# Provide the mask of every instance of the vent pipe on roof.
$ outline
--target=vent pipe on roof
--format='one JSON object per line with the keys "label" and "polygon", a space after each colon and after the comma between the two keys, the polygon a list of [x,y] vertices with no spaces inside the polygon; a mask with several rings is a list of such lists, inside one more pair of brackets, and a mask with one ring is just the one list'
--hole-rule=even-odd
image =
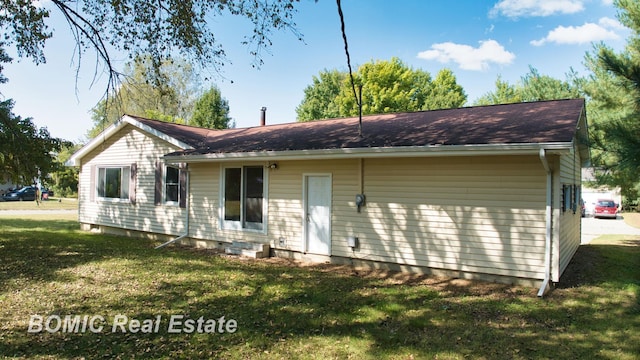
{"label": "vent pipe on roof", "polygon": [[260,126],[266,126],[266,112],[267,108],[266,107],[262,107],[260,111],[261,111],[260,122]]}

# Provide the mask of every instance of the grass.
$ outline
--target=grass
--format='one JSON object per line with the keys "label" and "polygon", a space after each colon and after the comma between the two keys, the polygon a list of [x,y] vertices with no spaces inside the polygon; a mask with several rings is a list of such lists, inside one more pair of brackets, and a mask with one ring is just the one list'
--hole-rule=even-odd
{"label": "grass", "polygon": [[[178,248],[155,250],[151,241],[80,232],[76,221],[65,218],[44,220],[37,217],[26,219],[4,216],[0,220],[0,357],[21,358],[137,358],[310,359],[521,359],[544,358],[637,359],[640,352],[640,237],[602,237],[579,249],[559,287],[542,300],[534,296],[537,289],[452,279],[378,272],[355,272],[349,268],[326,265],[299,266],[281,259],[243,260],[221,256],[212,252]],[[27,333],[30,315],[98,315],[104,318],[104,331],[97,333]],[[167,333],[170,315],[183,315],[191,319],[235,319],[238,331],[231,333]],[[110,332],[113,321],[118,314],[141,321],[161,316],[159,333]]]}
{"label": "grass", "polygon": [[2,210],[74,210],[78,209],[78,203],[76,199],[70,199],[52,198],[45,201],[41,201],[39,204],[34,201],[4,201],[0,200],[0,215]]}

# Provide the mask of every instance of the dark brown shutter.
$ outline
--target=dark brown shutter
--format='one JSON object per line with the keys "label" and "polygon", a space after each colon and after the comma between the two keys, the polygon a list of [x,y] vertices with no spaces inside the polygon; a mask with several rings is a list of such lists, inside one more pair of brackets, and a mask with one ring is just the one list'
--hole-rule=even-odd
{"label": "dark brown shutter", "polygon": [[90,168],[90,175],[89,190],[88,188],[89,194],[89,201],[91,202],[95,202],[96,192],[97,192],[96,183],[96,167],[97,166],[93,165]]}
{"label": "dark brown shutter", "polygon": [[130,172],[129,193],[129,198],[130,202],[134,205],[136,204],[136,198],[137,176],[137,165],[136,163],[132,163],[130,168]]}
{"label": "dark brown shutter", "polygon": [[182,208],[186,208],[187,186],[187,180],[186,182],[187,175],[186,166],[180,166],[179,177],[179,206]]}
{"label": "dark brown shutter", "polygon": [[154,200],[154,204],[159,206],[162,202],[162,192],[163,194],[162,187],[163,181],[162,177],[163,169],[163,164],[161,161],[157,161],[155,165],[155,183]]}

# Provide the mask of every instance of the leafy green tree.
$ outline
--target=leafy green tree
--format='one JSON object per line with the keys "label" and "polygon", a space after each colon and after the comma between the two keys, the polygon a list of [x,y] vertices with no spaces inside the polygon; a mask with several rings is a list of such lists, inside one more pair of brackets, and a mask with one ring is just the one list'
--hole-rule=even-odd
{"label": "leafy green tree", "polygon": [[0,172],[6,174],[11,182],[18,184],[31,184],[41,176],[45,176],[55,170],[57,165],[53,154],[61,149],[65,142],[57,138],[52,138],[46,128],[37,128],[30,118],[22,118],[12,113],[13,103],[12,99],[0,102]]}
{"label": "leafy green tree", "polygon": [[56,169],[50,174],[52,184],[51,188],[54,190],[54,194],[58,197],[77,197],[78,189],[78,185],[79,167],[64,166],[66,162],[73,154],[83,146],[79,144],[65,144],[57,154],[55,160],[58,165]]}
{"label": "leafy green tree", "polygon": [[541,75],[536,68],[530,67],[529,73],[522,77],[521,94],[522,101],[538,101],[577,98],[581,96],[578,87],[570,80],[574,77],[573,72],[567,75],[568,80],[562,81],[546,75]]}
{"label": "leafy green tree", "polygon": [[[77,44],[77,57],[80,61],[87,50],[94,50],[113,81],[119,75],[110,52],[115,51],[124,52],[135,58],[142,54],[149,54],[154,69],[159,69],[164,61],[177,54],[195,64],[217,70],[227,61],[225,51],[208,25],[215,16],[234,16],[248,20],[254,27],[241,42],[250,47],[255,66],[262,64],[262,51],[269,46],[274,31],[291,30],[296,36],[300,37],[293,20],[297,0],[266,0],[262,1],[242,0],[187,1],[175,0],[122,0],[116,1],[70,0],[53,0],[49,2],[16,0],[0,1],[0,26],[4,35],[0,48],[15,46],[19,57],[31,58],[36,64],[45,62],[44,48],[47,40],[54,35],[47,23],[52,11],[58,11],[66,20]],[[115,87],[116,82],[109,82]]]}
{"label": "leafy green tree", "polygon": [[522,102],[522,98],[519,89],[514,85],[502,80],[499,75],[495,83],[495,90],[487,93],[482,96],[475,101],[474,105],[483,105],[502,104]]}
{"label": "leafy green tree", "polygon": [[126,80],[120,87],[114,97],[103,99],[92,109],[92,118],[95,126],[89,131],[89,137],[94,137],[125,114],[150,118],[175,123],[185,123],[192,112],[195,94],[199,86],[199,80],[192,66],[183,60],[173,60],[165,61],[155,75],[150,57],[140,57],[125,66]]}
{"label": "leafy green tree", "polygon": [[189,125],[214,129],[226,129],[234,126],[232,120],[229,116],[229,107],[228,102],[222,95],[220,91],[217,87],[213,86],[205,92],[196,100],[193,111],[193,114],[189,122]]}
{"label": "leafy green tree", "polygon": [[423,106],[423,110],[445,109],[450,108],[456,108],[464,105],[467,100],[467,96],[461,85],[457,84],[455,76],[451,70],[446,68],[441,70],[437,73],[435,78],[432,82],[430,92],[426,98]]}
{"label": "leafy green tree", "polygon": [[[431,75],[427,72],[409,67],[399,59],[394,57],[389,61],[374,61],[361,65],[354,75],[357,86],[362,86],[362,114],[376,114],[407,111],[429,110],[462,106],[466,101],[466,95],[450,70],[446,69],[439,72],[434,81],[431,80]],[[334,70],[330,71],[324,70],[318,77],[314,77],[313,83],[305,89],[305,97],[297,109],[298,115],[298,121],[306,121],[327,118],[350,116],[357,116],[359,111],[348,74]]]}
{"label": "leafy green tree", "polygon": [[517,84],[512,85],[498,77],[495,83],[495,90],[485,94],[475,101],[473,105],[484,105],[551,100],[577,98],[581,96],[579,80],[573,72],[567,75],[567,80],[564,81],[556,79],[546,75],[541,75],[537,69],[530,67],[530,71],[522,77]]}
{"label": "leafy green tree", "polygon": [[336,99],[348,77],[346,73],[335,70],[325,70],[320,72],[318,76],[313,76],[312,84],[308,86],[304,89],[304,99],[296,109],[298,121],[308,121],[322,119],[336,118],[341,116],[339,105],[336,103]]}
{"label": "leafy green tree", "polygon": [[[422,110],[426,97],[429,92],[431,80],[429,73],[421,70],[415,70],[405,65],[399,58],[393,58],[389,61],[375,61],[361,65],[354,76],[359,85],[362,85],[362,114],[377,114],[404,111],[411,111]],[[360,113],[350,85],[346,80],[336,100],[340,107],[341,116],[355,116]]]}

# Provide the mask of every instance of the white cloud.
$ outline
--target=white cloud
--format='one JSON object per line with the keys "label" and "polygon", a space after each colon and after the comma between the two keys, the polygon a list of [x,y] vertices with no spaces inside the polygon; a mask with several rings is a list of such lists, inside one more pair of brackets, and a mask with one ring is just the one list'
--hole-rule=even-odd
{"label": "white cloud", "polygon": [[584,10],[583,4],[584,0],[500,0],[493,8],[490,12],[491,16],[501,15],[512,18],[534,16],[549,16],[557,13],[564,14],[570,14],[579,12]]}
{"label": "white cloud", "polygon": [[606,28],[615,29],[623,29],[626,27],[618,21],[618,20],[607,17],[602,17],[604,18],[599,19],[598,23],[602,26]]}
{"label": "white cloud", "polygon": [[[559,26],[549,32],[545,38],[531,41],[530,44],[536,46],[541,46],[546,43],[567,44],[584,44],[596,41],[611,40],[619,39],[619,35],[601,25],[593,23],[585,23],[584,25],[575,27],[573,26],[563,27],[565,26]],[[606,23],[609,22],[605,21],[605,26],[613,27]],[[604,18],[599,22],[602,24]]]}
{"label": "white cloud", "polygon": [[480,46],[476,48],[468,45],[460,44],[449,42],[433,44],[429,50],[418,53],[417,57],[426,60],[435,60],[442,63],[455,62],[461,69],[479,71],[488,69],[491,63],[506,65],[512,63],[515,58],[514,54],[505,50],[497,41],[490,39],[484,41],[480,41]]}
{"label": "white cloud", "polygon": [[609,6],[613,4],[613,0],[602,0],[602,4],[606,6]]}

